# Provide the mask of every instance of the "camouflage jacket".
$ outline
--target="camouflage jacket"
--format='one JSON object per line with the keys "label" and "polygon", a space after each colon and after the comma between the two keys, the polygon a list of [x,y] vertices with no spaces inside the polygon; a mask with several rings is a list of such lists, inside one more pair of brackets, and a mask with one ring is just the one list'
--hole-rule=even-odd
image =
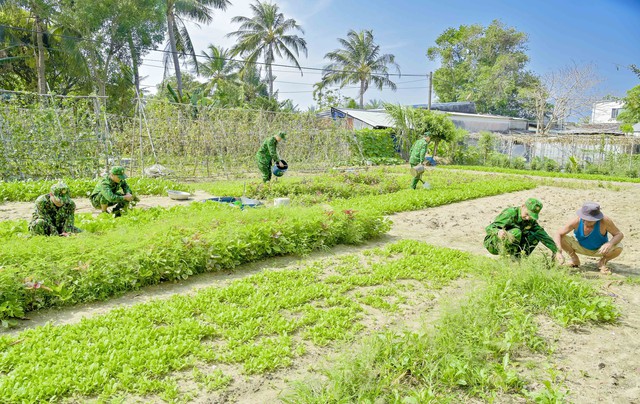
{"label": "camouflage jacket", "polygon": [[261,146],[257,153],[258,159],[262,162],[266,163],[271,164],[271,162],[278,162],[280,159],[276,149],[277,141],[274,135],[264,141]]}
{"label": "camouflage jacket", "polygon": [[428,146],[428,142],[424,138],[420,138],[413,144],[410,150],[410,155],[409,162],[411,166],[417,165],[424,161]]}
{"label": "camouflage jacket", "polygon": [[[121,180],[119,184],[111,180],[108,173],[96,186],[91,194],[91,198],[92,197],[99,194],[111,203],[116,203],[125,201],[123,194],[132,194],[132,192],[125,180]],[[122,195],[118,194],[117,192],[120,187],[123,193]]]}
{"label": "camouflage jacket", "polygon": [[52,224],[60,232],[65,232],[69,233],[73,232],[74,218],[74,214],[76,206],[73,200],[59,207],[58,207],[52,202],[49,193],[38,197],[35,202],[35,209],[32,221],[42,219]]}
{"label": "camouflage jacket", "polygon": [[550,249],[554,253],[558,251],[556,244],[544,229],[534,220],[524,221],[520,213],[520,207],[511,207],[502,211],[490,225],[486,227],[486,233],[491,236],[497,235],[497,234],[500,229],[509,230],[515,228],[519,228],[524,236],[531,234],[540,242]]}

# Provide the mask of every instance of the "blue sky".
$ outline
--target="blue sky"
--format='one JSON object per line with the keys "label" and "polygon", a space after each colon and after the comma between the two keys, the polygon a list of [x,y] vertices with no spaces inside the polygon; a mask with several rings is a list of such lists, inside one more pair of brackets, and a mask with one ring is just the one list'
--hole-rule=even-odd
{"label": "blue sky", "polygon": [[[571,64],[594,64],[602,81],[597,91],[602,95],[624,96],[627,90],[640,83],[640,79],[625,67],[631,64],[640,65],[640,0],[537,0],[533,1],[483,0],[470,1],[464,0],[391,0],[385,1],[367,0],[278,0],[277,3],[286,17],[296,19],[304,30],[309,52],[307,59],[302,54],[299,60],[301,66],[321,68],[325,65],[324,54],[338,48],[337,38],[345,38],[349,30],[371,29],[383,52],[394,54],[403,74],[425,74],[438,68],[440,64],[425,57],[427,48],[434,45],[437,37],[447,28],[473,24],[489,25],[494,18],[529,35],[529,69],[540,76]],[[251,17],[248,0],[231,0],[232,4],[225,12],[215,11],[212,24],[198,28],[191,25],[190,32],[198,53],[211,43],[228,48],[233,45],[233,39],[226,38],[226,34],[237,29],[238,25],[230,22],[233,17],[239,15]],[[276,76],[275,88],[280,91],[280,99],[291,98],[302,110],[314,104],[312,97],[312,85],[320,80],[319,72],[305,71],[303,77],[296,69],[274,68]],[[416,77],[395,77],[399,90],[370,90],[365,93],[365,102],[370,99],[381,99],[386,102],[406,104],[425,103],[428,97],[427,80]],[[142,85],[152,86],[162,81],[161,53],[153,52],[146,59],[140,73],[146,77]],[[358,89],[354,87],[341,89],[342,95],[356,98]],[[275,63],[291,64],[283,59]]]}

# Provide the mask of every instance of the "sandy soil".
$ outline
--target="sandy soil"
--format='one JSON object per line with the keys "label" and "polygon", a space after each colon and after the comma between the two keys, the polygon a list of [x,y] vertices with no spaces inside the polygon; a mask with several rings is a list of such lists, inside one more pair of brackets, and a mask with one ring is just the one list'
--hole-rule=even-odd
{"label": "sandy soil", "polygon": [[[117,299],[80,306],[29,313],[30,319],[8,334],[50,322],[54,324],[68,324],[78,322],[82,318],[101,314],[117,306],[127,306],[158,298],[166,298],[177,293],[191,293],[195,290],[213,285],[220,285],[267,268],[283,268],[299,265],[309,260],[351,253],[406,238],[417,239],[435,245],[459,249],[488,256],[482,245],[484,229],[503,208],[521,204],[527,197],[536,197],[544,203],[539,222],[550,234],[569,220],[584,201],[595,201],[600,203],[604,212],[611,217],[625,235],[623,254],[610,264],[615,274],[604,278],[597,273],[594,259],[583,259],[584,276],[604,279],[602,290],[616,301],[623,314],[621,322],[611,326],[564,329],[541,317],[541,335],[552,342],[555,352],[550,357],[532,358],[532,362],[555,370],[555,380],[569,390],[568,400],[577,403],[640,403],[640,297],[640,286],[623,283],[624,277],[640,275],[638,242],[640,238],[638,215],[635,207],[640,199],[640,187],[626,185],[619,191],[604,188],[578,189],[544,186],[537,189],[478,199],[415,212],[408,212],[391,216],[394,226],[388,235],[372,243],[358,247],[341,246],[326,252],[319,252],[303,259],[296,257],[282,257],[246,265],[232,272],[200,275],[176,284],[165,284],[130,293]],[[330,363],[340,353],[335,350],[315,348],[297,360],[293,367],[259,377],[245,377],[232,367],[222,369],[234,375],[233,384],[222,394],[199,395],[194,402],[207,403],[236,402],[243,403],[276,402],[291,380],[300,380],[314,374],[323,364]],[[414,299],[400,315],[390,317],[374,311],[368,314],[367,325],[370,333],[385,328],[418,330],[420,326],[434,321],[438,316],[441,300],[459,299],[476,286],[462,279],[433,296]],[[15,218],[29,219],[32,203],[0,205],[0,219]],[[142,199],[140,206],[170,206],[188,202],[173,201],[165,197],[151,197]],[[539,382],[534,388],[540,388],[551,373],[541,367],[531,371]],[[79,199],[77,203],[80,212],[92,211],[88,200]],[[154,402],[159,400],[148,397],[130,397],[131,401]],[[506,396],[502,402],[523,402],[522,398]],[[207,194],[199,193],[191,201],[205,199]],[[535,253],[549,253],[542,245]],[[355,348],[347,346],[343,350]]]}
{"label": "sandy soil", "polygon": [[[640,187],[629,186],[618,191],[606,189],[574,189],[546,186],[531,190],[499,195],[452,204],[420,211],[399,213],[392,217],[394,225],[389,235],[400,238],[416,239],[435,245],[462,250],[482,255],[490,256],[482,244],[485,233],[484,228],[504,209],[510,206],[520,206],[528,197],[536,197],[544,204],[538,221],[550,235],[572,218],[585,201],[594,201],[599,203],[604,214],[608,215],[625,235],[623,242],[624,250],[620,257],[608,264],[615,273],[629,275],[640,275],[640,252],[639,248],[640,236],[640,216],[635,208],[640,200]],[[595,270],[596,258],[581,257],[584,270]],[[538,246],[537,252],[550,252],[543,246]]]}

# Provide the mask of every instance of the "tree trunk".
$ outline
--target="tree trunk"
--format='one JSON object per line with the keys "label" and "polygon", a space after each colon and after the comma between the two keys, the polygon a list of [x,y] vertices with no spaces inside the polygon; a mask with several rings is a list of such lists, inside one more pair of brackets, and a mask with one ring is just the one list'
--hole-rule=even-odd
{"label": "tree trunk", "polygon": [[47,87],[45,73],[45,63],[44,44],[43,40],[42,19],[36,14],[35,19],[36,36],[38,52],[37,53],[37,64],[38,86],[38,90],[39,94],[47,94]]}
{"label": "tree trunk", "polygon": [[134,44],[131,36],[129,36],[129,44],[132,61],[132,67],[134,83],[136,90],[136,95],[139,96],[140,92],[140,82],[139,73],[138,58]]}
{"label": "tree trunk", "polygon": [[168,12],[167,17],[168,30],[170,45],[171,53],[174,65],[174,69],[176,77],[178,94],[182,101],[182,82],[179,62],[176,41],[174,30],[175,24],[175,18],[172,12]]}
{"label": "tree trunk", "polygon": [[361,80],[360,86],[359,101],[360,109],[364,109],[363,98],[365,89],[364,91],[364,88],[365,84],[364,80]]}
{"label": "tree trunk", "polygon": [[434,146],[433,155],[434,160],[437,154],[437,150],[439,142],[439,141],[437,138],[434,142]]}
{"label": "tree trunk", "polygon": [[269,99],[273,98],[273,77],[272,68],[273,54],[272,45],[269,45],[269,49],[268,54],[266,57],[267,72],[268,76],[269,86]]}

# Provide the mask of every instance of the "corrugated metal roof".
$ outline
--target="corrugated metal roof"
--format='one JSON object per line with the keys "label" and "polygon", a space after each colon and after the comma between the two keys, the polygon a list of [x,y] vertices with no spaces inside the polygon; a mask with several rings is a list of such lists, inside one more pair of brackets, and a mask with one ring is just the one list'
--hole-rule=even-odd
{"label": "corrugated metal roof", "polygon": [[390,117],[388,113],[379,111],[373,111],[353,109],[341,108],[334,108],[346,113],[353,118],[357,119],[373,127],[394,127],[394,120]]}

